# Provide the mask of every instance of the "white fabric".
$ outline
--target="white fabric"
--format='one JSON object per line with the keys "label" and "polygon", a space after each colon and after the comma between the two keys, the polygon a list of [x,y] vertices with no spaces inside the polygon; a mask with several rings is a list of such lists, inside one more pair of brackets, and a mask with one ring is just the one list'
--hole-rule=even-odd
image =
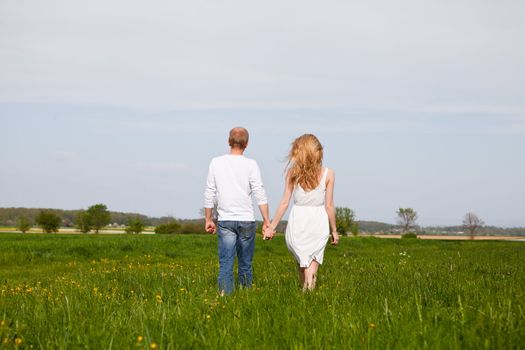
{"label": "white fabric", "polygon": [[215,203],[217,203],[218,217],[218,221],[255,221],[252,196],[258,205],[267,204],[267,198],[261,176],[260,170],[256,161],[240,155],[232,155],[228,154],[214,158],[210,163],[209,170],[204,198],[204,208],[213,208]]}
{"label": "white fabric", "polygon": [[299,185],[294,189],[293,196],[294,205],[291,210],[286,231],[286,241],[289,251],[295,256],[296,260],[301,267],[308,267],[314,259],[320,264],[323,264],[324,252],[330,233],[328,215],[325,208],[326,180],[328,168],[326,168],[319,185],[316,189],[306,192]]}

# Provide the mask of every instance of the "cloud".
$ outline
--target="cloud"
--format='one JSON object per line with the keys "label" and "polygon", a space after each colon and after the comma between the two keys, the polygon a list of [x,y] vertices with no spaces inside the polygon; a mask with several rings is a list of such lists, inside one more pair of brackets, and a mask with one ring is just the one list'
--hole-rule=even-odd
{"label": "cloud", "polygon": [[301,1],[255,3],[242,1],[160,1],[153,5],[146,1],[93,1],[88,5],[60,0],[36,1],[22,8],[17,1],[0,2],[0,10],[3,14],[3,27],[0,35],[1,101],[73,103],[116,105],[148,111],[165,111],[180,108],[325,108],[412,109],[430,106],[439,110],[451,106],[485,105],[484,111],[505,108],[524,111],[525,97],[521,82],[525,80],[525,73],[521,67],[525,57],[525,48],[520,42],[525,25],[520,16],[524,8],[523,2],[510,0],[504,4],[474,1],[459,2],[447,0],[430,5],[407,0],[362,2],[330,1],[324,3]]}

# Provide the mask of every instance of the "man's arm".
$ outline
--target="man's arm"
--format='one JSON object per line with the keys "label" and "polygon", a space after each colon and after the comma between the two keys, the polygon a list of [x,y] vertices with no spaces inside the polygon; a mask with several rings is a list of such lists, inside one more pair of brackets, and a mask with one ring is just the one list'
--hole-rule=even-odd
{"label": "man's arm", "polygon": [[205,228],[206,232],[213,234],[216,232],[215,224],[213,221],[212,214],[216,193],[217,192],[216,187],[215,178],[213,168],[213,163],[210,163],[205,192],[204,195],[205,219]]}
{"label": "man's arm", "polygon": [[261,175],[260,170],[256,162],[255,162],[254,166],[253,171],[250,177],[250,186],[254,197],[256,202],[259,207],[260,212],[263,218],[263,232],[270,224],[269,213],[269,209],[268,202]]}
{"label": "man's arm", "polygon": [[260,212],[263,218],[263,231],[270,225],[269,208],[268,204],[260,204],[259,207]]}
{"label": "man's arm", "polygon": [[216,233],[216,226],[214,222],[213,221],[212,214],[213,208],[205,208],[205,228],[206,232],[213,234]]}

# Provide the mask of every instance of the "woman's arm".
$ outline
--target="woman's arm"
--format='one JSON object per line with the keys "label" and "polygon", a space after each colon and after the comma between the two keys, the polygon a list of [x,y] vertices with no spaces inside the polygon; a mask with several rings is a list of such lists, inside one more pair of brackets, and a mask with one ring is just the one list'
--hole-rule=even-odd
{"label": "woman's arm", "polygon": [[327,179],[325,201],[325,205],[326,211],[328,215],[331,232],[332,240],[331,244],[335,245],[339,242],[339,235],[337,231],[335,210],[334,199],[334,194],[335,176],[334,171],[330,169],[327,175]]}
{"label": "woman's arm", "polygon": [[290,185],[288,175],[285,180],[285,188],[283,196],[272,220],[267,230],[268,235],[264,235],[271,238],[275,232],[277,226],[286,212],[288,208],[292,193],[292,188]]}

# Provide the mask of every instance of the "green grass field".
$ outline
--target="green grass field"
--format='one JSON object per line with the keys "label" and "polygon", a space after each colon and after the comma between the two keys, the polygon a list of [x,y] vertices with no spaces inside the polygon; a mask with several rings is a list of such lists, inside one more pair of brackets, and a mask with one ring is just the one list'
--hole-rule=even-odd
{"label": "green grass field", "polygon": [[231,297],[219,297],[216,291],[216,277],[218,271],[216,237],[200,235],[157,236],[153,235],[26,235],[0,233],[0,349],[204,349],[330,349],[368,348],[373,349],[525,349],[525,244],[517,242],[455,242],[344,237],[339,247],[327,247],[324,265],[320,268],[317,291],[303,294],[298,283],[293,259],[286,249],[283,236],[268,242],[257,239],[254,265],[256,286],[249,290],[239,290]]}

